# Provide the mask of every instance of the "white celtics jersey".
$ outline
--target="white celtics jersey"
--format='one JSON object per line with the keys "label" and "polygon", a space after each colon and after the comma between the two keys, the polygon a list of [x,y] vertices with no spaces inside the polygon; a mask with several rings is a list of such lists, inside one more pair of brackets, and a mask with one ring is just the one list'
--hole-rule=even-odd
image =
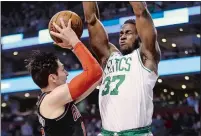
{"label": "white celtics jersey", "polygon": [[139,54],[139,49],[133,51],[133,53],[124,56],[117,52],[111,54],[111,55],[107,62],[104,72],[102,84],[101,83],[99,94],[99,105],[102,122],[102,127],[107,130],[119,132],[119,131],[143,127],[150,125],[152,120],[153,108],[153,88],[155,84],[158,77],[154,72],[146,68],[142,63],[141,58]]}

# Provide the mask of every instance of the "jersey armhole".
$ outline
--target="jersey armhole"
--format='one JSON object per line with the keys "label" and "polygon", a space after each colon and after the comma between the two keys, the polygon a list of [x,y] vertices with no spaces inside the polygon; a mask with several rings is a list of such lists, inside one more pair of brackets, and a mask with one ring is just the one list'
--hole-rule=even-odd
{"label": "jersey armhole", "polygon": [[145,67],[143,63],[140,55],[139,48],[135,51],[137,51],[137,55],[140,63],[143,68],[143,69],[152,74],[154,74],[158,79],[159,75],[154,72],[155,71],[148,69],[150,68]]}
{"label": "jersey armhole", "polygon": [[65,107],[65,109],[63,113],[59,116],[55,118],[51,119],[45,117],[41,114],[40,109],[41,104],[47,94],[48,93],[46,93],[42,94],[42,95],[38,103],[37,102],[38,107],[37,111],[38,109],[38,115],[42,117],[43,119],[52,120],[56,120],[57,121],[64,117],[68,111],[69,107],[71,103],[71,102],[66,104]]}
{"label": "jersey armhole", "polygon": [[141,65],[144,69],[150,73],[153,72],[153,71],[146,67],[145,67],[143,63],[140,55],[139,48],[135,51],[137,51],[137,55]]}
{"label": "jersey armhole", "polygon": [[54,119],[57,121],[58,121],[64,117],[67,113],[71,104],[72,103],[67,103],[65,106],[65,111],[58,117]]}
{"label": "jersey armhole", "polygon": [[40,107],[42,102],[47,94],[48,93],[43,93],[40,97],[39,101],[37,103],[37,109],[38,113],[41,117],[45,118],[40,112]]}

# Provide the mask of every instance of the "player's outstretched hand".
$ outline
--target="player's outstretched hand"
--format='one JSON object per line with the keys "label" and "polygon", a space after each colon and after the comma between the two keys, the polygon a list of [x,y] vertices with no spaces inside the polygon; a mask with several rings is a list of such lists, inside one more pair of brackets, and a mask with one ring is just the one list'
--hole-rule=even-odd
{"label": "player's outstretched hand", "polygon": [[51,31],[50,32],[52,35],[56,37],[61,39],[64,42],[60,43],[54,43],[63,48],[72,49],[79,41],[80,43],[80,41],[76,34],[71,27],[71,19],[69,19],[68,24],[68,26],[65,26],[65,24],[62,18],[60,19],[62,28],[58,26],[54,21],[53,23],[54,27],[58,30],[59,33]]}

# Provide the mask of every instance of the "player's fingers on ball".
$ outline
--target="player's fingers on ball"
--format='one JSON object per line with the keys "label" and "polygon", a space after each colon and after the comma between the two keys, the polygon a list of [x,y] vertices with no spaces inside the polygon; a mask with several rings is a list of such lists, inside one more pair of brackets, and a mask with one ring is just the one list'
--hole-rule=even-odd
{"label": "player's fingers on ball", "polygon": [[69,19],[68,23],[68,27],[71,28],[71,21],[73,20]]}
{"label": "player's fingers on ball", "polygon": [[49,32],[54,36],[58,38],[63,39],[63,36],[61,34],[51,31]]}
{"label": "player's fingers on ball", "polygon": [[60,18],[60,23],[61,21],[62,28],[66,28],[63,18]]}
{"label": "player's fingers on ball", "polygon": [[60,32],[63,30],[54,22],[53,23],[54,27]]}

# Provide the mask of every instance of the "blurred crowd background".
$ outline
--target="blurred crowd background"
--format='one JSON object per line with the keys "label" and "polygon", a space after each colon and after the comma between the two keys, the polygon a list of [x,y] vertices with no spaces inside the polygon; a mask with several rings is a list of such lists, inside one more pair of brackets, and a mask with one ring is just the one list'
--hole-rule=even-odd
{"label": "blurred crowd background", "polygon": [[[165,101],[158,102],[154,102],[155,106],[155,109],[153,117],[152,127],[152,131],[155,136],[198,136],[200,133],[200,112],[194,107],[198,106],[198,98],[191,96],[179,103],[175,103],[171,104]],[[41,136],[40,131],[40,125],[36,113],[36,108],[34,105],[34,99],[32,103],[24,100],[25,101],[20,101],[16,98],[12,97],[9,101],[7,106],[3,108],[1,116],[1,136]],[[98,104],[89,102],[85,100],[78,105],[84,119],[85,126],[87,131],[87,136],[96,136],[100,133],[101,127],[101,122],[99,113]],[[91,100],[95,95],[89,95]],[[20,105],[23,105],[24,109],[26,107],[24,110]],[[26,104],[27,106],[25,106],[25,102]]]}
{"label": "blurred crowd background", "polygon": [[[56,13],[63,10],[70,9],[78,14],[84,20],[83,10],[82,7],[81,2],[65,2],[61,1],[55,2],[51,1],[47,2],[40,1],[34,2],[28,2],[24,1],[24,2],[17,2],[9,1],[11,2],[6,2],[6,6],[5,7],[3,2],[2,5],[2,10],[1,21],[2,35],[7,35],[12,33],[25,32],[35,32],[35,31],[47,28],[50,18]],[[98,3],[99,7],[101,20],[105,20],[117,18],[125,16],[129,16],[134,14],[131,7],[128,2],[112,2],[106,1],[101,2],[99,1]],[[167,10],[188,7],[201,5],[199,1],[191,1],[187,2],[173,1],[166,2],[154,1],[150,2],[152,1],[148,2],[148,8],[151,14],[152,13]]]}
{"label": "blurred crowd background", "polygon": [[[152,131],[155,136],[200,136],[200,72],[163,76],[159,78],[154,89],[154,112],[152,126]],[[50,18],[56,13],[62,10],[71,10],[75,12],[81,17],[84,23],[84,16],[81,2],[44,2],[40,1],[34,2],[14,2],[11,1],[7,2],[1,2],[1,37],[13,34],[24,33],[24,38],[28,38],[37,36],[38,31],[47,28]],[[28,90],[24,92],[3,93],[1,96],[1,136],[40,136],[40,125],[37,118],[35,105],[37,97],[40,93],[40,90]],[[188,23],[157,28],[158,32],[158,38],[162,53],[162,60],[196,56],[200,56],[200,14],[193,17],[191,17]],[[57,54],[63,63],[68,71],[73,71],[82,69],[82,68],[77,58],[69,51],[56,48],[50,43],[28,47],[24,47],[7,50],[2,50],[1,73],[2,79],[8,79],[16,77],[27,76],[28,72],[25,67],[24,61],[31,51],[38,49],[42,51],[51,51]],[[78,106],[84,118],[86,129],[88,133],[87,136],[97,136],[101,129],[101,123],[98,105],[98,89],[95,89],[93,93],[87,98],[77,105]],[[105,2],[98,2],[101,17],[101,21],[110,20],[133,15],[132,9],[128,2]],[[181,2],[171,1],[169,2],[151,1],[147,3],[149,11],[153,13],[182,8],[200,6],[200,2],[195,2],[191,1],[187,2]],[[109,35],[111,42],[118,46],[118,33]],[[81,40],[88,46],[88,37]],[[84,28],[86,28],[86,24],[84,24]],[[187,66],[193,64],[186,64]]]}

